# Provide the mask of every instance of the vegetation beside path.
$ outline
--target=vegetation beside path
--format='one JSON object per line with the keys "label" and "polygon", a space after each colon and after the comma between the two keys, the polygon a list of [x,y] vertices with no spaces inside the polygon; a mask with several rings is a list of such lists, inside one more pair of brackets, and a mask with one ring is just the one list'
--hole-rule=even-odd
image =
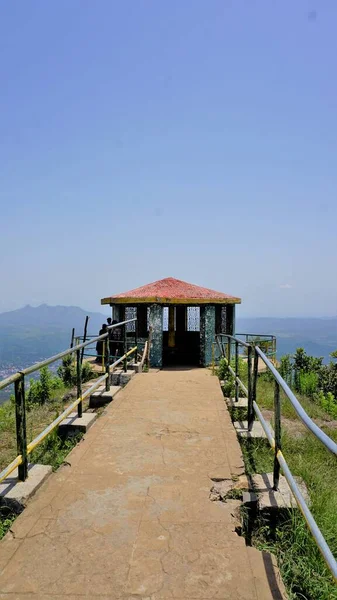
{"label": "vegetation beside path", "polygon": [[[26,392],[26,404],[27,440],[29,444],[48,425],[63,412],[76,397],[76,371],[75,365],[70,357],[66,357],[59,368],[57,377],[46,366],[41,370],[39,379],[31,380]],[[30,454],[29,462],[50,465],[55,470],[64,463],[66,457],[84,435],[79,433],[64,438],[58,435],[57,428]],[[17,457],[15,408],[15,399],[12,395],[9,400],[0,405],[0,472]],[[0,539],[7,533],[17,515],[10,507],[0,504]],[[90,381],[95,375],[89,363],[83,363],[82,374],[83,383]]]}
{"label": "vegetation beside path", "polygon": [[[260,516],[244,530],[249,542],[261,550],[269,551],[276,555],[280,569],[290,600],[337,600],[337,588],[300,511],[296,509],[281,512],[276,522]],[[282,394],[282,420],[283,424],[282,449],[293,475],[301,477],[307,486],[311,502],[310,509],[328,544],[334,555],[337,556],[337,464],[336,457],[332,456],[313,435],[302,426],[289,400]],[[337,369],[335,361],[325,367],[320,360],[306,355],[302,348],[293,357],[287,356],[281,363],[279,369],[293,389],[305,410],[331,438],[337,441],[337,433],[334,400],[337,395]],[[247,474],[273,472],[273,453],[268,442],[264,440],[240,440]],[[274,387],[272,379],[267,373],[261,373],[258,378],[257,401],[265,416],[273,426],[272,414],[274,403]],[[226,372],[226,364],[219,364],[219,378],[226,380],[225,395],[233,395],[233,382]],[[245,418],[245,413],[240,409],[233,409],[232,419]],[[240,364],[240,375],[245,381],[247,365]],[[322,402],[322,397],[326,398],[329,393],[328,402]],[[314,369],[315,377],[311,376],[310,368]],[[286,366],[288,371],[281,370]],[[245,510],[244,515],[249,516]]]}

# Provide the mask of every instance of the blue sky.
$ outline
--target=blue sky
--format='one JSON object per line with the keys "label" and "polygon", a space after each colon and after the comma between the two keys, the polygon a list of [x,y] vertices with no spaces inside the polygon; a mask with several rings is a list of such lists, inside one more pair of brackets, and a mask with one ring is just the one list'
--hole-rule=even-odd
{"label": "blue sky", "polygon": [[72,304],[99,311],[99,299],[169,275],[243,297],[241,316],[333,315],[337,313],[336,257],[337,253],[337,95],[336,74],[337,52],[337,2],[238,0],[186,1],[38,0],[27,2],[15,0],[0,3],[0,204],[2,220],[0,244],[1,293],[0,311],[13,309],[28,303]]}

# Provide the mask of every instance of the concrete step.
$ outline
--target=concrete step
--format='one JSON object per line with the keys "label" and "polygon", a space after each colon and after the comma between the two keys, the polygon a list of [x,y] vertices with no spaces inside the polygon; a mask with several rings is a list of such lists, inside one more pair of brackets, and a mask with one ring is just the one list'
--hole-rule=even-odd
{"label": "concrete step", "polygon": [[[248,431],[248,421],[237,421],[233,423],[238,436],[244,438],[250,439],[255,438],[267,438],[265,433],[260,422],[258,421],[254,421],[253,426],[251,431]],[[267,422],[268,426],[270,424]]]}
{"label": "concrete step", "polygon": [[78,418],[77,412],[72,412],[59,426],[59,434],[64,435],[71,431],[76,431],[86,433],[95,421],[97,418],[97,414],[90,412],[83,412],[82,418]]}
{"label": "concrete step", "polygon": [[110,381],[111,385],[116,386],[124,386],[130,381],[132,377],[136,374],[134,370],[128,369],[126,373],[125,371],[121,369],[122,370],[115,370],[110,376]]}
{"label": "concrete step", "polygon": [[248,399],[244,397],[242,397],[237,400],[239,401],[235,401],[235,398],[226,398],[226,401],[228,408],[248,408]]}
{"label": "concrete step", "polygon": [[[274,509],[274,510],[297,508],[297,503],[287,482],[284,476],[280,475],[278,490],[277,491],[273,490],[273,473],[264,473],[262,474],[257,474],[252,476],[251,481],[251,491],[243,493],[243,503],[248,504],[256,503],[260,511],[270,510]],[[295,477],[298,486],[307,504],[310,504],[310,498],[304,481],[300,477]]]}
{"label": "concrete step", "polygon": [[18,469],[15,469],[4,481],[0,483],[0,493],[1,503],[11,507],[16,511],[21,512],[27,501],[38,489],[52,472],[52,467],[47,465],[33,464],[28,464],[28,477],[25,482],[18,481]]}
{"label": "concrete step", "polygon": [[121,389],[121,386],[110,386],[110,390],[106,392],[105,385],[101,385],[92,395],[91,393],[89,404],[89,408],[97,408],[105,405],[111,402],[116,395]]}
{"label": "concrete step", "polygon": [[142,367],[140,362],[136,362],[138,363],[132,363],[128,365],[129,369],[135,371],[137,373],[142,372]]}

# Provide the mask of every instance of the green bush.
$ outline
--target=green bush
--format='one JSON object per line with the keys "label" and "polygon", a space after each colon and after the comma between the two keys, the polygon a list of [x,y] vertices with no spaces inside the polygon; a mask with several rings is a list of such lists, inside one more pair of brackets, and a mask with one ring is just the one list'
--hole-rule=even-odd
{"label": "green bush", "polygon": [[320,406],[330,415],[334,418],[337,418],[337,401],[333,394],[329,391],[326,395],[321,389],[314,397],[315,402]]}
{"label": "green bush", "polygon": [[230,374],[228,367],[228,360],[223,357],[221,357],[219,361],[219,364],[217,368],[217,374],[220,380],[224,380],[231,375]]}
{"label": "green bush", "polygon": [[37,403],[40,404],[44,404],[50,401],[57,390],[61,390],[63,387],[63,382],[59,377],[53,376],[47,367],[43,367],[40,372],[40,380],[31,380],[30,385],[28,391],[27,399],[28,405]]}
{"label": "green bush", "polygon": [[297,373],[305,372],[306,373],[313,371],[318,373],[322,367],[323,357],[319,357],[319,358],[307,355],[303,348],[297,348],[295,355],[293,357],[293,370]]}
{"label": "green bush", "polygon": [[324,394],[330,393],[337,397],[337,364],[332,362],[328,365],[323,365],[319,373],[319,385],[320,389],[324,392]]}
{"label": "green bush", "polygon": [[313,371],[311,372],[300,372],[298,376],[298,383],[297,390],[298,392],[311,398],[313,398],[315,393],[317,393],[318,387],[318,374]]}
{"label": "green bush", "polygon": [[[57,370],[58,375],[62,380],[65,386],[71,387],[77,384],[77,377],[76,362],[74,362],[71,355],[65,356],[62,361],[62,365]],[[94,378],[95,374],[89,362],[82,362],[81,372],[82,384]]]}
{"label": "green bush", "polygon": [[291,360],[291,356],[292,355],[288,354],[281,357],[279,369],[278,369],[281,376],[286,382],[289,386],[290,384],[291,386],[293,377],[292,378],[293,369]]}

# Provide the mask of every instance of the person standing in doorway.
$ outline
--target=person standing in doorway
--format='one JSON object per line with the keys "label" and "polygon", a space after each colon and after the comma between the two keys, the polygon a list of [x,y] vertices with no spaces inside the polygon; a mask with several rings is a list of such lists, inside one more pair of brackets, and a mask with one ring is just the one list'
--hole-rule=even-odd
{"label": "person standing in doorway", "polygon": [[[121,337],[122,337],[121,332],[121,328],[119,327],[115,327],[110,330],[110,334],[109,338],[110,342],[110,354],[113,358],[113,360],[117,359],[117,357],[122,356],[123,352],[122,353],[121,342],[122,344]],[[113,322],[112,320],[112,325],[117,325],[117,321],[115,319]]]}
{"label": "person standing in doorway", "polygon": [[[103,349],[105,340],[98,340],[96,344],[96,351],[97,355],[96,362],[101,363],[102,363]],[[99,336],[100,336],[108,332],[106,323],[102,324],[102,327],[99,332]]]}

